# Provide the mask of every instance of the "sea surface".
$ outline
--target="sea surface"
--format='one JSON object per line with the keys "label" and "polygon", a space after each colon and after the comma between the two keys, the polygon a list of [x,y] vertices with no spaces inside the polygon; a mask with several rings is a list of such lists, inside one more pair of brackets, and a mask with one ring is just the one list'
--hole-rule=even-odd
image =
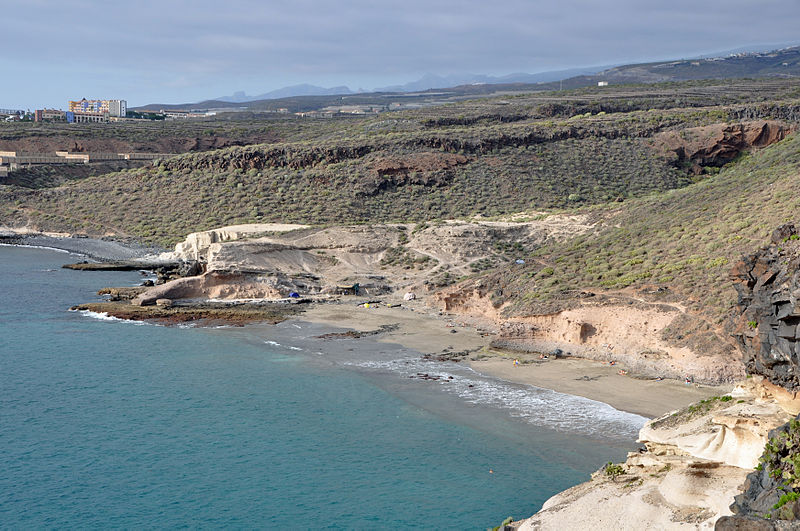
{"label": "sea surface", "polygon": [[[508,516],[529,517],[551,495],[585,480],[605,462],[622,460],[626,452],[636,448],[635,437],[645,419],[597,402],[489,378],[458,364],[422,362],[414,351],[369,340],[324,340],[314,337],[331,329],[298,320],[239,328],[180,328],[128,322],[67,310],[73,304],[99,299],[95,290],[106,285],[137,285],[143,277],[137,272],[84,272],[61,269],[61,265],[81,257],[43,249],[0,246],[0,527],[5,528],[207,528],[486,529]],[[441,376],[439,381],[410,378],[420,372]]]}

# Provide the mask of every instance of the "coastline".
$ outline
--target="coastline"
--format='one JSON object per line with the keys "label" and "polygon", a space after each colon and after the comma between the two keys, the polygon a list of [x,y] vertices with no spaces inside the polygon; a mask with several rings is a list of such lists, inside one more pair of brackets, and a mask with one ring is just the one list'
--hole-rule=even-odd
{"label": "coastline", "polygon": [[[639,429],[647,418],[654,418],[710,396],[728,394],[730,387],[695,386],[672,380],[652,380],[617,374],[625,365],[619,362],[615,365],[572,357],[540,360],[538,355],[489,349],[492,334],[487,323],[474,323],[463,317],[426,306],[420,299],[398,305],[395,297],[387,296],[383,302],[366,305],[363,297],[345,296],[341,300],[302,305],[301,314],[282,319],[288,328],[307,322],[335,330],[328,335],[322,330],[298,338],[294,330],[284,331],[280,344],[269,340],[271,332],[262,338],[263,342],[290,350],[302,350],[292,346],[295,337],[306,341],[330,340],[331,351],[340,350],[338,361],[357,361],[352,366],[381,371],[388,367],[396,384],[404,388],[410,403],[443,414],[480,423],[481,430],[490,424],[486,412],[496,407],[509,407],[502,400],[514,383],[527,396],[535,397],[543,389],[560,393],[542,402],[535,399],[514,402],[513,417],[517,411],[530,412],[536,426],[556,426],[581,440],[605,441],[606,434],[632,440],[648,440]],[[458,390],[473,382],[482,404],[486,405],[483,383],[475,380],[486,380],[492,391],[500,390],[501,403],[491,402],[479,415],[469,409],[474,402]],[[425,371],[424,378],[402,369],[398,380],[395,365],[358,363],[368,359],[377,362],[396,349],[412,349],[411,357],[396,360],[412,367],[411,371]],[[598,459],[620,459],[612,456],[611,445]],[[318,358],[322,364],[337,363],[333,357],[327,360]],[[665,465],[661,464],[646,472],[661,471]],[[384,343],[386,348],[375,348],[376,343]],[[264,331],[275,330],[269,325],[264,325]],[[295,358],[294,353],[287,352],[287,359]],[[597,403],[590,403],[574,397],[582,397]],[[447,392],[436,389],[446,384]],[[369,339],[353,343],[366,335]],[[581,484],[566,492],[583,488]],[[550,510],[546,502],[541,511]],[[376,378],[386,378],[378,372]]]}
{"label": "coastline", "polygon": [[[396,329],[378,335],[375,339],[380,342],[395,343],[431,356],[448,358],[448,354],[469,351],[463,362],[479,373],[514,383],[529,385],[606,403],[618,410],[650,418],[654,418],[711,396],[726,394],[733,386],[688,385],[675,380],[654,380],[618,375],[621,365],[610,366],[604,363],[580,358],[554,359],[541,361],[531,354],[501,352],[488,348],[489,338],[483,336],[473,327],[460,325],[455,321],[419,304],[409,308],[367,308],[343,304],[319,304],[309,308],[298,318],[305,321],[361,331],[373,330],[388,324],[397,325]],[[513,359],[520,359],[520,366],[514,366]]]}
{"label": "coastline", "polygon": [[[539,360],[532,354],[496,351],[488,347],[490,340],[472,326],[466,326],[458,321],[458,316],[445,314],[426,306],[420,300],[403,303],[402,307],[388,308],[384,304],[367,308],[358,305],[359,297],[349,297],[340,303],[316,303],[305,307],[301,315],[293,318],[360,332],[373,332],[386,325],[397,325],[394,329],[375,334],[374,339],[379,342],[394,343],[440,360],[461,361],[477,372],[511,382],[557,391],[609,404],[616,409],[650,418],[654,418],[702,399],[726,393],[731,386],[688,385],[674,380],[639,379],[633,376],[622,376],[617,373],[623,365],[609,366],[601,362],[578,358]],[[0,241],[5,244],[47,248],[79,254],[101,261],[142,259],[161,250],[119,241],[22,231],[0,228]],[[513,365],[514,359],[520,359],[520,366]]]}
{"label": "coastline", "polygon": [[163,249],[143,246],[132,242],[126,242],[113,239],[104,239],[85,237],[78,237],[67,234],[47,233],[0,227],[0,244],[13,245],[40,248],[77,254],[97,261],[118,261],[143,259],[161,253]]}
{"label": "coastline", "polygon": [[[9,507],[11,523],[20,527],[46,527],[55,518],[66,526],[86,525],[85,499],[100,499],[101,510],[91,514],[96,525],[141,526],[142,522],[168,519],[172,527],[200,519],[231,527],[247,520],[261,527],[292,528],[298,520],[332,522],[347,528],[374,527],[380,521],[405,522],[408,527],[485,527],[496,521],[496,512],[523,516],[557,491],[583,480],[594,468],[585,462],[601,463],[610,453],[623,454],[622,443],[598,444],[575,435],[554,433],[461,400],[442,383],[416,380],[342,363],[379,355],[420,356],[374,340],[374,335],[357,342],[315,339],[327,328],[258,325],[281,346],[261,340],[247,327],[204,328],[144,326],[101,320],[66,311],[68,306],[115,280],[136,282],[137,272],[76,272],[60,268],[66,254],[20,247],[1,250],[8,289],[3,350],[10,367],[4,399],[20,406],[10,408],[7,465],[10,483],[24,486]],[[542,456],[535,441],[539,433],[562,442]],[[74,475],[89,474],[81,489],[74,490]],[[540,475],[545,491],[528,481]],[[31,407],[37,409],[36,423],[30,423]],[[29,465],[43,472],[31,475]],[[551,466],[552,461],[576,464]]]}
{"label": "coastline", "polygon": [[512,357],[495,357],[469,362],[475,371],[509,381],[541,387],[606,403],[619,410],[637,414],[652,419],[710,397],[727,394],[732,389],[732,385],[713,386],[693,384],[689,385],[673,380],[640,379],[632,376],[618,374],[619,365],[613,367],[600,362],[578,358],[539,360],[515,366]]}

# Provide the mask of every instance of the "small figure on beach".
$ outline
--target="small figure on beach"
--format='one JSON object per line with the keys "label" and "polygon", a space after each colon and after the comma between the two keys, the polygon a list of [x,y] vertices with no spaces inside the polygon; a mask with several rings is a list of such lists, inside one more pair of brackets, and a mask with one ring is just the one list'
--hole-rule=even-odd
{"label": "small figure on beach", "polygon": [[623,376],[627,375],[627,371],[623,369],[620,369],[618,372],[618,374]]}
{"label": "small figure on beach", "polygon": [[548,356],[544,354],[540,354],[539,357],[540,360],[546,360],[550,358]]}
{"label": "small figure on beach", "polygon": [[616,365],[616,361],[612,360],[610,362],[609,360],[609,365],[612,366]]}
{"label": "small figure on beach", "polygon": [[515,366],[519,366],[519,360],[515,358],[513,362],[514,367]]}

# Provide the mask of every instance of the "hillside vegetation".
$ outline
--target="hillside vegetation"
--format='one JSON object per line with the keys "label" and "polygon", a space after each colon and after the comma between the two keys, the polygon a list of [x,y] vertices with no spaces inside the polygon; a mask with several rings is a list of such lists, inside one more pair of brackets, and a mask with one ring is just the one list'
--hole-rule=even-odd
{"label": "hillside vegetation", "polygon": [[75,152],[127,152],[180,153],[201,151],[254,144],[330,138],[348,128],[355,119],[344,117],[338,120],[318,121],[298,120],[293,117],[271,114],[232,113],[204,119],[153,121],[132,121],[113,123],[93,123],[83,124],[19,122],[5,123],[0,122],[0,151],[15,151],[27,153],[43,153],[64,150]]}
{"label": "hillside vegetation", "polygon": [[594,207],[585,211],[606,217],[601,229],[563,243],[553,243],[534,250],[528,265],[496,270],[478,281],[489,292],[495,290],[495,303],[508,302],[507,312],[512,315],[536,314],[567,306],[588,290],[600,292],[639,289],[635,293],[645,298],[684,301],[690,309],[701,310],[720,323],[736,303],[736,294],[728,277],[732,263],[747,253],[768,243],[770,234],[780,224],[796,220],[800,207],[800,135],[795,134],[774,145],[741,158],[715,176],[689,186],[628,201],[616,208]]}
{"label": "hillside vegetation", "polygon": [[[391,221],[416,221],[475,216],[500,216],[533,209],[563,209],[630,199],[647,194],[680,188],[714,174],[746,146],[716,124],[771,118],[786,124],[770,126],[769,141],[778,140],[800,120],[800,81],[772,81],[710,82],[596,89],[489,99],[361,118],[262,120],[249,116],[209,123],[213,131],[234,133],[239,128],[271,137],[272,142],[191,153],[156,162],[154,166],[98,175],[55,187],[33,190],[16,186],[0,186],[0,223],[12,226],[24,225],[46,230],[129,236],[167,245],[182,239],[186,233],[236,223],[277,221],[316,224]],[[140,134],[164,139],[164,132],[130,127],[96,129],[95,139],[108,135],[130,142]],[[698,159],[678,144],[684,138],[687,146],[710,141]],[[207,122],[186,125],[148,124],[152,128],[164,127],[195,132]],[[31,138],[48,139],[48,129]],[[673,133],[667,146],[661,133]],[[11,135],[0,131],[0,140]]]}

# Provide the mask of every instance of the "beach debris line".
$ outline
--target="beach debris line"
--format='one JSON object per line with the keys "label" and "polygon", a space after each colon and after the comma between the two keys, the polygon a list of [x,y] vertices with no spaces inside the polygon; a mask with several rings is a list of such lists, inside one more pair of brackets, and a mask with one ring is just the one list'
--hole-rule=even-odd
{"label": "beach debris line", "polygon": [[315,337],[319,339],[357,339],[362,337],[376,335],[395,331],[399,329],[399,324],[395,323],[393,324],[389,324],[381,325],[378,329],[365,331],[351,330],[343,332],[335,332],[323,334]]}
{"label": "beach debris line", "polygon": [[411,375],[407,378],[414,379],[418,379],[432,381],[439,381],[447,383],[455,378],[452,376],[434,375],[427,373],[418,372],[414,375]]}
{"label": "beach debris line", "polygon": [[452,351],[453,347],[451,345],[438,353],[426,353],[420,358],[424,361],[433,361],[444,362],[448,361],[453,362],[459,362],[463,360],[473,353],[479,351],[483,347],[480,347],[458,351]]}

